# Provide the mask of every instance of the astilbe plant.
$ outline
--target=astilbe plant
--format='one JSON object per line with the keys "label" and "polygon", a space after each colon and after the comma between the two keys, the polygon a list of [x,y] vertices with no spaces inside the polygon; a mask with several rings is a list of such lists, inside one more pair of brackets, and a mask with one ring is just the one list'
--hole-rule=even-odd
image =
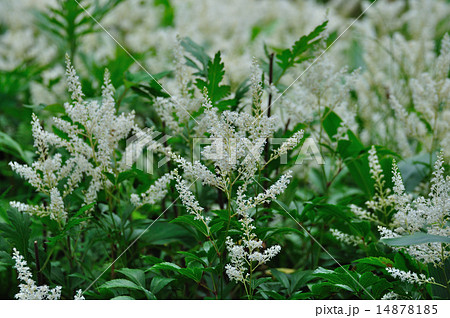
{"label": "astilbe plant", "polygon": [[[450,176],[444,176],[443,158],[442,153],[435,162],[433,176],[431,180],[431,188],[428,197],[420,196],[414,199],[411,194],[406,193],[401,174],[398,169],[397,165],[394,165],[393,172],[394,191],[393,198],[395,208],[397,212],[393,215],[393,231],[380,226],[380,230],[383,238],[390,238],[424,232],[433,235],[444,237],[450,236],[450,228],[448,224],[450,216]],[[446,260],[450,257],[449,244],[441,242],[430,243],[412,245],[405,248],[406,252],[421,262],[426,263],[432,263],[442,267]]]}
{"label": "astilbe plant", "polygon": [[[134,112],[127,114],[117,114],[114,98],[114,90],[111,83],[109,72],[105,71],[101,100],[85,99],[79,79],[67,55],[66,57],[68,86],[72,101],[64,104],[65,116],[52,118],[53,132],[45,130],[37,116],[33,113],[32,124],[32,131],[37,158],[30,166],[10,161],[11,168],[23,178],[29,182],[43,198],[42,203],[36,205],[13,201],[9,202],[11,206],[21,212],[44,218],[43,223],[44,244],[49,244],[52,248],[49,252],[48,262],[55,252],[58,243],[64,244],[62,238],[67,238],[66,243],[62,250],[67,257],[71,270],[75,269],[76,253],[72,252],[88,226],[88,221],[97,203],[105,201],[108,205],[111,218],[114,226],[113,210],[117,199],[112,192],[117,190],[113,184],[114,178],[127,169],[125,156],[123,156],[120,147],[120,142],[130,134],[133,130],[137,130],[134,120]],[[26,279],[27,287],[20,297],[25,298],[39,297],[44,298],[59,298],[61,289],[46,296],[47,288],[35,286],[28,276],[29,270],[24,264],[23,258],[16,253],[15,258],[24,274],[19,274]],[[80,290],[75,299],[84,299]],[[50,242],[44,242],[50,234]],[[43,269],[38,266],[37,270],[42,273]],[[71,233],[76,233],[75,237],[71,239]],[[34,257],[39,258],[38,249]],[[99,192],[106,193],[99,198]]]}
{"label": "astilbe plant", "polygon": [[[220,111],[212,103],[205,88],[203,92],[203,114],[195,128],[197,136],[203,131],[205,145],[201,153],[203,160],[189,161],[169,147],[160,144],[153,147],[166,154],[179,167],[159,178],[145,193],[131,195],[131,200],[137,206],[147,203],[154,203],[168,192],[163,188],[174,178],[181,202],[189,214],[193,215],[194,221],[200,223],[207,241],[215,251],[219,262],[231,281],[242,283],[248,298],[252,298],[255,292],[254,287],[255,274],[258,267],[268,262],[282,250],[278,244],[267,248],[255,232],[257,225],[254,219],[262,208],[284,192],[292,177],[291,172],[287,170],[276,182],[265,190],[259,180],[270,162],[278,159],[297,146],[303,138],[303,130],[298,131],[278,148],[273,151],[267,162],[264,159],[264,151],[268,138],[272,137],[276,127],[277,116],[268,117],[261,107],[263,90],[261,84],[261,73],[254,61],[250,95],[252,98],[249,107],[253,114],[228,110]],[[214,211],[214,208],[206,209],[200,205],[190,187],[198,181],[204,186],[215,188],[226,197],[226,224],[222,229],[226,235],[217,233],[217,220],[210,211]],[[230,262],[224,266],[226,249]],[[178,169],[182,170],[183,174],[178,173]],[[219,290],[212,290],[216,295]],[[159,97],[159,103],[164,101]]]}
{"label": "astilbe plant", "polygon": [[[12,247],[18,281],[17,299],[117,298],[299,299],[360,298],[390,299],[449,298],[450,177],[446,176],[449,142],[450,40],[446,18],[450,9],[446,0],[426,2],[415,0],[396,1],[380,0],[354,22],[354,13],[334,6],[329,19],[312,28],[324,15],[323,3],[294,1],[283,3],[250,1],[218,6],[190,1],[110,1],[87,8],[97,22],[86,16],[74,30],[71,26],[86,12],[76,2],[64,0],[46,14],[38,15],[39,27],[33,27],[31,19],[18,23],[8,8],[0,39],[6,49],[0,49],[2,106],[1,125],[12,118],[31,118],[31,124],[15,119],[0,134],[0,151],[7,149],[4,171],[1,175],[14,182],[15,173],[32,186],[33,194],[4,182],[0,197],[0,279],[5,274],[3,257]],[[67,50],[85,77],[83,87],[68,57],[66,71],[71,101],[65,104],[64,72],[58,52]],[[136,154],[145,152],[165,163],[154,174],[133,163]],[[308,160],[305,153],[293,159],[295,149],[313,142],[313,153],[322,159],[294,168],[294,159]],[[99,20],[134,57],[130,59],[120,48],[112,53],[110,34],[95,32]],[[36,152],[24,142],[14,145],[14,132],[28,133],[30,126]],[[54,49],[40,33],[58,30],[59,51]],[[169,54],[177,29],[196,40],[177,37],[174,54]],[[161,73],[127,72],[143,65]],[[360,13],[368,5],[357,3],[347,6]],[[298,38],[294,32],[311,27],[313,32]],[[251,72],[248,81],[246,68],[254,54]],[[285,141],[278,147],[273,146],[271,138]],[[173,58],[174,72],[164,72]],[[62,116],[45,119],[46,111]],[[311,19],[298,19],[298,9]],[[344,23],[352,27],[343,38]],[[21,12],[29,5],[16,1]],[[239,37],[230,38],[239,24]],[[135,111],[119,114],[118,107]],[[358,37],[347,36],[356,28]],[[282,48],[295,39],[292,47]]]}
{"label": "astilbe plant", "polygon": [[[43,217],[47,216],[57,221],[61,227],[67,220],[68,212],[64,202],[65,198],[74,193],[82,180],[90,179],[88,188],[83,190],[84,206],[96,202],[98,192],[108,188],[112,185],[104,173],[113,173],[117,174],[125,169],[124,162],[117,159],[117,150],[120,141],[129,135],[134,127],[134,113],[116,115],[115,103],[113,97],[114,92],[110,81],[109,72],[105,72],[104,84],[102,88],[102,97],[101,102],[94,100],[85,100],[79,80],[68,56],[66,56],[68,85],[71,94],[72,102],[64,105],[67,116],[62,118],[54,117],[53,121],[56,128],[55,133],[49,132],[43,129],[37,116],[33,114],[32,127],[35,148],[38,159],[30,166],[13,162],[9,163],[12,169],[31,184],[38,191],[50,198],[48,204],[32,205],[14,201],[10,204],[20,211]],[[68,155],[63,157],[62,152],[53,153],[53,149],[64,149]]]}
{"label": "astilbe plant", "polygon": [[[46,285],[38,286],[32,277],[31,269],[27,265],[27,263],[17,249],[13,248],[13,258],[15,262],[15,267],[17,271],[18,275],[18,279],[23,282],[19,286],[19,292],[15,296],[16,299],[23,300],[56,300],[60,299],[62,286],[57,286],[51,289]],[[81,290],[78,290],[74,298],[76,300],[84,300]]]}

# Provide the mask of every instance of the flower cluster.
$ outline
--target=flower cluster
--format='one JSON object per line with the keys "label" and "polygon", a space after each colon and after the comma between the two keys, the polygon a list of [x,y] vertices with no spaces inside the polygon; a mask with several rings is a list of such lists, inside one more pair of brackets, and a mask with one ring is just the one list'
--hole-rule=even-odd
{"label": "flower cluster", "polygon": [[[64,198],[73,192],[85,176],[91,178],[88,188],[84,192],[84,203],[89,204],[95,201],[99,191],[109,186],[109,182],[104,173],[118,172],[123,170],[123,165],[117,162],[116,151],[119,147],[119,141],[127,137],[134,127],[134,113],[116,115],[113,89],[108,70],[105,73],[101,104],[95,100],[84,100],[84,95],[81,89],[81,84],[68,56],[66,56],[68,85],[73,101],[64,105],[68,119],[54,117],[53,121],[58,134],[45,131],[42,127],[38,118],[33,113],[32,128],[36,152],[39,156],[38,160],[30,166],[14,162],[10,163],[11,168],[28,181],[36,190],[45,194],[49,197],[50,201],[48,205],[43,204],[35,206],[13,201],[11,205],[21,211],[40,216],[49,216],[61,223],[66,222],[67,212],[64,203]],[[61,153],[55,153],[52,157],[51,149],[63,149],[70,155],[64,159]]]}
{"label": "flower cluster", "polygon": [[250,210],[261,204],[268,202],[274,199],[285,190],[290,180],[291,176],[290,172],[284,175],[274,184],[270,188],[254,197],[247,199],[245,194],[247,183],[237,189],[236,209],[237,213],[240,217],[240,222],[242,230],[242,244],[235,243],[229,236],[227,239],[227,248],[230,258],[230,263],[226,265],[226,272],[230,279],[246,284],[248,276],[259,266],[266,263],[281,251],[281,247],[277,245],[263,250],[263,242],[257,238],[257,235],[252,231],[255,229],[254,222],[250,215]]}
{"label": "flower cluster", "polygon": [[[366,202],[366,206],[370,209],[376,213],[372,216],[372,220],[377,220],[379,224],[386,225],[390,224],[390,218],[389,216],[392,209],[393,201],[393,197],[391,194],[391,189],[385,187],[385,183],[383,171],[381,166],[379,162],[375,146],[372,145],[371,149],[369,151],[369,165],[371,177],[374,181],[374,187],[375,193],[372,199]],[[359,215],[365,215],[363,213]]]}
{"label": "flower cluster", "polygon": [[[394,165],[393,172],[394,192],[393,196],[394,200],[394,204],[397,211],[393,218],[394,231],[382,228],[382,237],[395,237],[399,235],[410,235],[415,233],[424,231],[429,234],[446,237],[450,236],[450,228],[448,224],[450,217],[450,176],[444,177],[443,158],[442,153],[437,159],[434,168],[433,177],[431,180],[431,191],[428,198],[421,196],[414,198],[409,194],[405,192],[402,178],[396,165]],[[409,246],[405,248],[406,252],[420,261],[428,263],[442,264],[450,255],[448,248],[448,244],[436,242]]]}
{"label": "flower cluster", "polygon": [[254,174],[258,165],[262,163],[262,157],[261,155],[267,140],[271,136],[275,130],[276,117],[268,117],[263,115],[261,109],[260,100],[253,100],[253,106],[257,111],[255,116],[242,112],[224,111],[219,115],[216,108],[213,107],[209,99],[206,95],[204,105],[205,115],[199,125],[206,125],[206,130],[210,135],[211,145],[205,147],[202,153],[205,158],[214,162],[215,166],[221,175],[227,174],[237,170],[243,174],[249,176]]}
{"label": "flower cluster", "polygon": [[338,240],[348,245],[358,246],[359,245],[363,245],[364,243],[363,239],[359,237],[345,233],[336,229],[330,229],[331,234]]}
{"label": "flower cluster", "polygon": [[180,195],[180,198],[183,204],[187,209],[189,213],[195,215],[195,220],[200,220],[206,225],[211,220],[207,217],[204,217],[203,214],[204,208],[200,206],[198,202],[193,194],[189,189],[187,182],[177,175],[175,178],[176,180],[176,188]]}
{"label": "flower cluster", "polygon": [[300,130],[294,133],[294,134],[281,144],[282,145],[271,154],[271,159],[273,158],[277,158],[284,155],[289,151],[293,149],[298,145],[299,145],[304,135],[304,130]]}
{"label": "flower cluster", "polygon": [[47,285],[37,286],[36,282],[32,278],[32,274],[30,269],[27,265],[27,263],[17,249],[13,248],[13,258],[15,261],[15,267],[18,273],[18,279],[23,282],[19,286],[19,292],[15,296],[16,299],[25,300],[55,300],[60,299],[61,295],[61,286],[57,286],[51,290]]}
{"label": "flower cluster", "polygon": [[166,173],[158,179],[150,186],[148,190],[143,193],[139,195],[135,194],[132,194],[130,199],[132,204],[137,207],[141,206],[145,204],[154,204],[163,199],[167,195],[168,191],[167,186],[170,181],[174,179],[174,173]]}
{"label": "flower cluster", "polygon": [[[378,1],[368,12],[366,19],[355,24],[358,34],[362,33],[363,59],[366,70],[356,83],[355,90],[358,97],[358,116],[362,121],[364,129],[361,136],[364,142],[373,143],[388,142],[394,146],[394,150],[405,156],[411,156],[418,145],[428,152],[440,147],[444,150],[444,157],[448,157],[447,153],[449,136],[448,120],[450,112],[448,100],[450,85],[448,75],[450,64],[449,35],[443,37],[438,24],[446,19],[450,11],[444,1],[437,1],[427,4],[422,1],[413,0],[400,2]],[[439,52],[434,45],[437,38],[442,38]]]}
{"label": "flower cluster", "polygon": [[[61,292],[62,286],[57,286],[51,290],[47,285],[37,286],[36,282],[32,278],[32,274],[30,269],[27,265],[27,263],[24,258],[15,247],[13,250],[13,257],[12,257],[15,261],[15,267],[18,273],[18,279],[24,282],[19,285],[19,292],[15,296],[16,299],[23,300],[59,300],[61,297]],[[83,290],[79,289],[74,297],[74,300],[83,300],[86,298],[82,295],[82,291]]]}
{"label": "flower cluster", "polygon": [[371,149],[368,152],[369,171],[371,177],[374,182],[374,194],[371,200],[365,201],[366,208],[362,208],[353,204],[349,205],[351,210],[355,216],[363,220],[368,220],[374,222],[383,227],[391,227],[391,216],[393,211],[394,197],[391,192],[391,189],[385,186],[386,183],[381,165],[379,161],[375,146],[372,145]]}
{"label": "flower cluster", "polygon": [[[220,112],[212,104],[205,90],[204,93],[204,114],[197,128],[198,133],[208,133],[209,144],[203,148],[202,154],[205,161],[214,164],[214,173],[204,164],[198,160],[191,163],[179,155],[171,153],[171,158],[184,172],[184,178],[195,182],[199,180],[205,185],[210,185],[224,192],[228,200],[235,203],[235,210],[241,227],[242,239],[235,243],[231,237],[227,237],[226,246],[231,262],[225,266],[229,279],[248,284],[252,272],[259,266],[266,263],[280,252],[281,247],[277,245],[267,248],[263,248],[263,243],[254,232],[256,227],[252,216],[256,207],[269,202],[285,191],[292,177],[290,170],[268,188],[252,197],[247,197],[247,189],[250,183],[258,183],[255,178],[256,173],[263,170],[266,164],[263,157],[263,150],[268,138],[272,136],[275,129],[276,117],[269,117],[265,115],[261,105],[262,99],[261,73],[255,61],[252,66],[251,105],[252,115],[245,112],[227,111]],[[191,214],[204,223],[209,233],[208,218],[204,216],[204,211],[188,188],[187,182],[177,175],[175,178],[176,186],[183,204]],[[293,149],[303,138],[303,131],[298,131],[273,153],[270,160],[273,160]],[[233,201],[233,187],[239,180],[240,184],[236,191],[236,197]]]}
{"label": "flower cluster", "polygon": [[74,300],[85,300],[85,297],[84,297],[81,289],[79,289],[75,295],[74,298]]}
{"label": "flower cluster", "polygon": [[419,274],[409,271],[408,272],[400,270],[396,268],[391,267],[387,267],[386,270],[392,277],[400,279],[402,281],[407,282],[411,284],[416,284],[420,285],[428,283],[433,283],[435,279],[431,278],[427,278],[424,274]]}
{"label": "flower cluster", "polygon": [[395,300],[399,298],[399,295],[391,291],[387,293],[381,297],[381,300]]}
{"label": "flower cluster", "polygon": [[230,280],[243,283],[249,283],[248,280],[249,275],[248,268],[252,271],[262,264],[264,264],[274,257],[281,251],[281,247],[278,245],[273,246],[265,250],[261,253],[263,246],[263,242],[257,239],[255,234],[251,233],[248,239],[243,239],[243,245],[238,245],[229,237],[227,237],[226,245],[230,258],[230,263],[225,266],[226,272]]}

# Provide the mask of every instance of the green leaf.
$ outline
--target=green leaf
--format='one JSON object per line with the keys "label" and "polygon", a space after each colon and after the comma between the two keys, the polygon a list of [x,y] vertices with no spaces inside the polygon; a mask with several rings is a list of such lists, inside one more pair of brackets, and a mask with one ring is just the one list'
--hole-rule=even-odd
{"label": "green leaf", "polygon": [[[448,279],[450,271],[450,259],[447,258],[443,266],[442,267],[438,267],[432,264],[428,264],[428,268],[430,276],[434,278],[436,282],[442,285],[446,286],[448,283]],[[433,299],[450,299],[450,291],[446,288],[436,285],[431,285],[431,291],[435,298]]]}
{"label": "green leaf", "polygon": [[145,274],[143,270],[137,269],[123,268],[116,270],[116,271],[124,275],[139,286],[144,287],[145,285]]}
{"label": "green leaf", "polygon": [[68,231],[84,221],[88,220],[89,218],[88,216],[82,217],[81,216],[85,214],[85,212],[92,208],[95,204],[96,203],[91,203],[80,208],[74,216],[70,217],[68,221],[61,232],[57,235],[53,237],[48,238],[49,242],[47,243],[50,245],[54,245],[59,241],[65,238]]}
{"label": "green leaf", "polygon": [[173,281],[175,281],[175,279],[173,278],[169,278],[157,276],[152,279],[150,289],[152,293],[156,294]]}
{"label": "green leaf", "polygon": [[263,293],[270,297],[271,298],[277,300],[285,300],[285,297],[281,295],[275,291],[269,290],[265,290],[260,292]]}
{"label": "green leaf", "polygon": [[0,131],[0,151],[6,152],[17,157],[28,163],[30,163],[32,159],[32,154],[24,151],[19,143],[17,142],[7,134],[3,132]]}
{"label": "green leaf", "polygon": [[418,232],[411,235],[392,238],[381,239],[381,243],[382,242],[390,246],[406,246],[423,244],[430,243],[437,243],[437,242],[450,244],[450,237],[439,236],[437,235],[433,235],[421,232]]}
{"label": "green leaf", "polygon": [[8,223],[0,223],[0,232],[3,232],[3,237],[9,241],[22,255],[27,258],[28,252],[28,248],[30,239],[31,231],[31,219],[29,215],[30,214],[18,212],[16,209],[10,209],[7,211],[8,219]]}
{"label": "green leaf", "polygon": [[177,253],[184,255],[186,259],[186,262],[189,263],[193,261],[197,261],[198,262],[206,267],[209,265],[203,260],[203,259],[198,256],[194,254],[189,252],[180,251]]}
{"label": "green leaf", "polygon": [[310,292],[296,291],[298,292],[293,293],[291,297],[288,299],[293,300],[303,300],[308,299],[315,294],[312,293]]}
{"label": "green leaf", "polygon": [[377,283],[380,279],[379,277],[375,275],[371,272],[365,272],[367,273],[363,273],[359,279],[359,283],[365,288],[367,289],[368,287],[373,285]]}
{"label": "green leaf", "polygon": [[[429,175],[430,154],[424,153],[406,159],[399,162],[398,165],[405,187],[406,192],[410,192],[416,189],[419,184]],[[436,156],[433,154],[433,162]]]}
{"label": "green leaf", "polygon": [[171,221],[171,223],[178,223],[191,226],[195,228],[199,231],[206,236],[208,235],[208,232],[206,227],[204,223],[198,220],[195,220],[193,215],[182,215]]}
{"label": "green leaf", "polygon": [[271,277],[263,277],[256,279],[251,279],[252,289],[256,289],[257,287],[261,285],[269,282],[273,280],[272,279]]}
{"label": "green leaf", "polygon": [[142,290],[142,287],[129,280],[125,279],[113,279],[113,280],[106,282],[99,287],[99,289],[105,289],[122,288],[140,290]]}
{"label": "green leaf", "polygon": [[214,104],[223,98],[227,96],[230,92],[230,86],[226,85],[220,85],[223,79],[225,74],[224,65],[221,60],[221,56],[220,51],[215,54],[214,60],[208,62],[207,74],[206,81],[199,78],[196,82],[196,86],[202,91],[205,86],[207,89],[209,98],[211,99],[212,104]]}
{"label": "green leaf", "polygon": [[136,299],[130,296],[122,295],[123,296],[117,296],[110,299],[112,300],[134,300]]}
{"label": "green leaf", "polygon": [[218,222],[210,226],[210,230],[213,234],[225,228],[225,223],[223,222]]}
{"label": "green leaf", "polygon": [[392,266],[393,263],[394,262],[389,259],[384,257],[366,257],[368,258],[359,259],[353,262],[357,263],[366,264],[375,266],[379,267],[384,268],[391,266]]}
{"label": "green leaf", "polygon": [[310,280],[314,279],[314,278],[311,274],[314,272],[311,270],[308,270],[304,271],[298,271],[290,275],[290,287],[288,291],[291,294],[296,290],[305,286]]}
{"label": "green leaf", "polygon": [[164,9],[163,14],[161,21],[161,25],[165,27],[174,25],[174,19],[175,15],[174,8],[169,0],[155,0],[154,5],[157,6],[163,6]]}
{"label": "green leaf", "polygon": [[44,109],[54,114],[65,114],[65,109],[63,105],[59,104],[52,104],[45,106],[45,108]]}
{"label": "green leaf", "polygon": [[287,274],[281,272],[275,269],[271,269],[271,272],[275,279],[281,283],[284,288],[289,289],[290,285],[289,279]]}
{"label": "green leaf", "polygon": [[149,83],[148,85],[141,84],[137,85],[131,87],[133,91],[134,91],[140,95],[152,100],[157,97],[162,97],[166,98],[170,97],[170,95],[166,93],[161,85],[157,82],[152,79]]}
{"label": "green leaf", "polygon": [[111,172],[106,172],[104,171],[103,173],[108,179],[112,184],[116,184],[116,179],[114,175],[115,174],[109,173]]}
{"label": "green leaf", "polygon": [[283,71],[285,71],[289,68],[296,64],[300,63],[311,57],[309,56],[301,56],[306,52],[314,46],[320,39],[320,35],[325,31],[328,21],[326,21],[315,28],[312,32],[307,35],[303,36],[297,41],[294,44],[291,49],[285,49],[280,53],[276,55],[276,61]]}
{"label": "green leaf", "polygon": [[360,287],[357,282],[358,280],[358,274],[352,271],[346,270],[340,267],[333,271],[329,270],[320,267],[313,272],[314,276],[320,277],[326,279],[331,283],[339,287],[349,291],[354,292],[359,291]]}
{"label": "green leaf", "polygon": [[339,126],[341,125],[342,119],[336,114],[327,107],[326,106],[324,113],[325,114],[322,120],[322,125],[325,131],[330,138],[330,139],[334,141],[337,140],[333,137],[337,134]]}
{"label": "green leaf", "polygon": [[175,242],[181,242],[187,244],[193,241],[191,232],[185,228],[181,225],[158,220],[151,225],[151,231],[147,231],[141,236],[140,240],[150,245],[164,245],[169,244]]}
{"label": "green leaf", "polygon": [[333,284],[326,282],[322,282],[320,283],[316,283],[310,286],[310,288],[313,294],[322,299],[330,297],[331,294],[334,294],[338,292],[340,288],[337,286]]}
{"label": "green leaf", "polygon": [[207,77],[207,71],[208,63],[210,62],[211,58],[207,55],[202,47],[193,41],[189,37],[185,37],[181,42],[181,44],[185,50],[191,54],[196,60],[200,62],[201,66],[200,68],[197,64],[187,57],[186,56],[187,65],[194,68],[200,72],[193,74],[195,75],[201,76],[205,78]]}
{"label": "green leaf", "polygon": [[200,282],[203,274],[203,270],[201,268],[193,267],[191,268],[180,268],[178,271],[180,274],[193,280],[198,283]]}
{"label": "green leaf", "polygon": [[117,183],[119,184],[124,181],[128,179],[132,178],[136,176],[135,172],[131,170],[127,170],[129,171],[124,171],[119,174],[117,179]]}
{"label": "green leaf", "polygon": [[84,214],[84,212],[88,211],[89,210],[95,206],[95,203],[90,203],[90,204],[82,206],[73,217],[75,218],[80,216]]}
{"label": "green leaf", "polygon": [[156,264],[149,269],[150,270],[171,270],[177,272],[181,269],[180,268],[178,265],[168,262],[164,262]]}

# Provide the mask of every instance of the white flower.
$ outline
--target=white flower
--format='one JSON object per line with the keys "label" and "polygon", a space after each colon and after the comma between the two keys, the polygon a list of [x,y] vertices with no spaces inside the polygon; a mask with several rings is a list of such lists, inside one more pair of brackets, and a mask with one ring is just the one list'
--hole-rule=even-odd
{"label": "white flower", "polygon": [[330,231],[335,238],[342,242],[346,244],[356,246],[365,244],[364,243],[364,241],[359,237],[358,237],[344,233],[336,229],[330,229]]}
{"label": "white flower", "polygon": [[176,182],[175,186],[179,194],[180,199],[185,207],[186,207],[189,213],[195,215],[195,220],[200,220],[207,225],[209,218],[205,218],[203,215],[204,208],[200,206],[193,193],[189,190],[187,182],[180,177],[181,176],[176,175],[175,178]]}
{"label": "white flower", "polygon": [[395,293],[392,291],[389,292],[382,296],[381,300],[395,300],[399,298],[399,295]]}
{"label": "white flower", "polygon": [[256,113],[256,114],[260,115],[262,111],[261,106],[263,92],[262,83],[262,71],[259,66],[256,58],[254,57],[253,56],[252,63],[250,81],[251,83],[250,88],[250,92],[252,97],[252,101],[253,105],[252,106]]}
{"label": "white flower", "polygon": [[399,278],[402,281],[407,282],[411,284],[416,284],[421,285],[426,283],[430,283],[434,282],[434,278],[428,278],[423,274],[418,274],[410,271],[406,272],[392,267],[387,267],[386,270],[391,276],[395,278]]}
{"label": "white flower", "polygon": [[172,154],[172,158],[183,170],[185,174],[185,178],[192,180],[197,180],[197,179],[201,181],[203,185],[208,185],[217,187],[223,189],[224,185],[223,181],[212,172],[204,165],[198,160],[193,163],[190,162],[178,155]]}
{"label": "white flower", "polygon": [[387,227],[379,226],[378,225],[378,230],[380,234],[380,238],[382,239],[389,238],[393,238],[401,236],[391,230],[386,228]]}
{"label": "white flower", "polygon": [[165,174],[155,181],[155,183],[150,186],[148,190],[140,194],[141,195],[133,194],[131,196],[131,203],[137,207],[141,206],[145,204],[154,204],[164,198],[168,192],[167,186],[170,181],[174,179],[174,172],[170,172]]}
{"label": "white flower", "polygon": [[263,114],[253,116],[244,112],[224,111],[219,115],[216,108],[212,106],[211,102],[205,92],[204,101],[203,106],[205,110],[204,116],[199,125],[204,126],[204,130],[210,134],[211,145],[204,147],[202,153],[206,159],[211,160],[218,169],[220,174],[228,174],[236,170],[241,172],[242,174],[253,175],[256,166],[260,164],[263,160],[262,155],[267,138],[271,137],[276,128],[276,116],[269,118]]}
{"label": "white flower", "polygon": [[293,134],[295,135],[290,137],[285,141],[283,142],[279,148],[275,150],[272,156],[277,157],[284,155],[289,151],[296,147],[300,142],[303,138],[304,134],[304,130],[300,130]]}
{"label": "white flower", "polygon": [[[394,192],[393,198],[394,202],[394,206],[397,211],[393,219],[394,232],[383,228],[381,230],[383,237],[394,237],[394,235],[409,235],[419,232],[425,231],[429,234],[441,236],[450,236],[450,231],[449,222],[450,216],[450,176],[444,177],[443,158],[442,153],[437,159],[434,168],[433,177],[431,180],[431,190],[428,198],[421,196],[413,199],[411,195],[407,194],[399,171],[397,165],[394,164],[393,172]],[[404,250],[413,257],[422,262],[440,264],[450,257],[450,252],[447,247],[449,245],[445,243],[429,243],[427,244],[413,245],[402,248],[395,248]]]}
{"label": "white flower", "polygon": [[369,164],[371,176],[375,181],[381,182],[381,179],[384,177],[382,169],[378,159],[375,146],[372,145],[371,149],[368,151],[369,155]]}
{"label": "white flower", "polygon": [[15,267],[18,273],[18,279],[24,282],[19,285],[19,292],[15,296],[16,299],[25,300],[56,300],[60,299],[61,295],[61,286],[57,286],[53,289],[49,289],[48,285],[37,286],[35,281],[32,279],[32,275],[30,269],[27,265],[27,263],[17,249],[13,248],[13,257],[12,257],[15,261]]}
{"label": "white flower", "polygon": [[74,298],[74,300],[85,300],[85,296],[84,298],[83,293],[81,289],[79,289],[75,295]]}
{"label": "white flower", "polygon": [[247,275],[245,275],[245,272],[243,268],[238,268],[228,264],[225,265],[226,273],[231,281],[232,280],[233,280],[237,282],[245,282]]}
{"label": "white flower", "polygon": [[[67,67],[66,71],[69,91],[72,92],[72,102],[64,105],[68,120],[61,118],[53,118],[55,127],[65,134],[67,138],[62,138],[55,134],[45,131],[41,126],[39,119],[33,113],[32,120],[32,130],[35,148],[39,157],[31,166],[19,164],[15,161],[10,163],[11,168],[30,183],[38,191],[46,195],[49,199],[49,205],[43,204],[32,206],[11,201],[11,205],[22,211],[40,216],[49,216],[61,223],[65,222],[67,214],[64,208],[64,200],[67,195],[71,194],[82,180],[86,177],[91,177],[87,189],[84,193],[84,204],[89,204],[97,200],[97,193],[111,184],[103,173],[121,172],[121,165],[116,166],[114,159],[119,148],[119,142],[127,136],[135,126],[134,121],[134,113],[116,115],[113,88],[111,84],[109,72],[105,72],[101,103],[94,100],[84,101],[81,85],[68,56],[66,56]],[[70,155],[63,160],[61,153],[50,154],[50,148],[62,149]]]}
{"label": "white flower", "polygon": [[247,211],[261,204],[270,202],[270,200],[274,200],[279,195],[284,192],[290,182],[290,180],[292,177],[292,172],[287,170],[286,174],[282,175],[276,182],[263,192],[259,193],[256,197],[252,197],[246,200],[245,190],[246,191],[247,184],[240,186],[237,191],[237,201],[236,199],[237,207],[237,213],[242,216],[248,215]]}

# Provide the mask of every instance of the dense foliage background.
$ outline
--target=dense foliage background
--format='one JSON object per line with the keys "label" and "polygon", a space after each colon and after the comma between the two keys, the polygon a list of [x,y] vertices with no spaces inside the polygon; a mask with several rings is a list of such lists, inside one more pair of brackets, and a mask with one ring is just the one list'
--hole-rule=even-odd
{"label": "dense foliage background", "polygon": [[[239,0],[227,1],[199,0],[44,0],[1,1],[0,5],[0,298],[26,298],[99,299],[450,299],[450,179],[447,172],[450,155],[450,2],[446,0],[311,1]],[[127,159],[130,143],[138,138],[153,148],[131,164]],[[221,145],[227,155],[218,159],[213,156]]]}

